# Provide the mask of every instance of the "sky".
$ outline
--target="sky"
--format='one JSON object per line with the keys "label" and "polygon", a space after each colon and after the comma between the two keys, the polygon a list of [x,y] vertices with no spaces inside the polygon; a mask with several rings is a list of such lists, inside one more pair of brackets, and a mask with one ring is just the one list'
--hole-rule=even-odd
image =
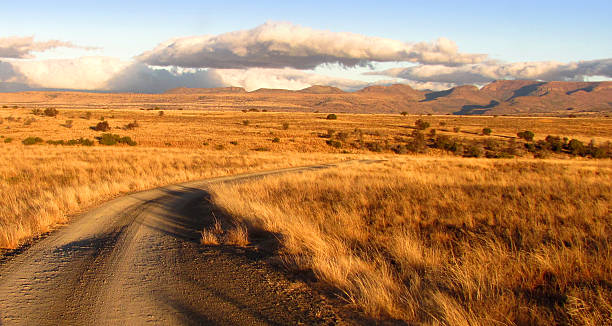
{"label": "sky", "polygon": [[304,88],[315,84],[332,85],[349,91],[375,84],[404,83],[418,89],[444,89],[463,84],[482,85],[497,79],[573,80],[586,81],[610,80],[612,76],[612,23],[608,16],[612,9],[611,1],[491,1],[306,1],[233,1],[229,4],[217,1],[107,1],[96,3],[85,1],[35,1],[26,2],[3,1],[0,13],[0,91],[35,89],[66,89],[108,91],[158,92],[178,86],[197,87],[239,86],[252,90],[259,88]]}

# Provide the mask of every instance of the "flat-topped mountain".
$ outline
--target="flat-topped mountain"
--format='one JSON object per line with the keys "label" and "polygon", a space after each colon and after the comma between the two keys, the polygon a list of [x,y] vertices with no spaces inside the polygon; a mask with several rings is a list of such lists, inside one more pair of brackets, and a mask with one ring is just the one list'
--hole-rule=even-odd
{"label": "flat-topped mountain", "polygon": [[315,85],[298,91],[281,89],[260,89],[249,92],[239,87],[205,88],[175,88],[161,94],[68,92],[64,91],[32,91],[12,93],[0,93],[0,105],[39,107],[47,105],[59,108],[77,105],[89,107],[118,108],[135,108],[144,109],[156,107],[171,109],[239,110],[250,109],[258,109],[271,111],[338,112],[365,113],[393,113],[406,112],[410,113],[459,114],[473,115],[484,114],[540,114],[561,115],[600,112],[612,112],[612,82],[546,82],[523,80],[498,80],[479,88],[472,85],[459,86],[443,91],[422,91],[416,90],[407,85],[397,84],[386,86],[370,86],[354,92],[346,92],[336,87]]}

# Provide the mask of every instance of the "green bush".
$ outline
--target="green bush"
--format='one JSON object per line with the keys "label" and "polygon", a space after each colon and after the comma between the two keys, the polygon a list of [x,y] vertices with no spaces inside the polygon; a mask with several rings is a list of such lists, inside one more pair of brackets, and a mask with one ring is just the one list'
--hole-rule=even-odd
{"label": "green bush", "polygon": [[4,143],[11,143],[13,140],[13,138],[8,137],[4,139]]}
{"label": "green bush", "polygon": [[332,113],[333,114],[328,114],[326,118],[328,120],[335,120],[337,119],[337,115]]}
{"label": "green bush", "polygon": [[238,145],[238,142],[236,141],[230,141],[230,144],[234,145]]}
{"label": "green bush", "polygon": [[567,145],[567,148],[569,152],[573,155],[575,155],[586,156],[587,152],[587,149],[581,141],[575,139],[571,139]]}
{"label": "green bush", "polygon": [[138,144],[129,137],[125,136],[126,137],[121,137],[120,135],[108,133],[104,133],[100,137],[96,137],[96,138],[100,144],[110,146],[117,144],[125,144],[130,146],[134,146]]}
{"label": "green bush", "polygon": [[527,141],[531,141],[533,140],[535,135],[532,131],[526,130],[527,131],[522,131],[517,133],[517,135],[518,137]]}
{"label": "green bush", "polygon": [[274,137],[272,140],[273,143],[279,143],[280,141],[281,140],[277,137]]}
{"label": "green bush", "polygon": [[544,149],[548,149],[554,152],[558,153],[562,151],[564,144],[565,141],[562,142],[561,138],[557,136],[554,136],[548,135],[545,139],[544,143],[540,143]]}
{"label": "green bush", "polygon": [[36,144],[44,142],[43,141],[43,139],[39,137],[28,137],[22,141],[22,144],[27,145],[32,145]]}
{"label": "green bush", "polygon": [[242,123],[244,126],[248,126],[250,123],[250,121],[248,120],[243,120]]}
{"label": "green bush", "polygon": [[98,123],[96,125],[90,128],[96,131],[100,131],[103,132],[108,131],[111,129],[110,126],[107,121],[103,121]]}
{"label": "green bush", "polygon": [[492,132],[491,128],[485,127],[484,129],[483,127],[482,133],[483,135],[487,135],[487,136],[491,134]]}

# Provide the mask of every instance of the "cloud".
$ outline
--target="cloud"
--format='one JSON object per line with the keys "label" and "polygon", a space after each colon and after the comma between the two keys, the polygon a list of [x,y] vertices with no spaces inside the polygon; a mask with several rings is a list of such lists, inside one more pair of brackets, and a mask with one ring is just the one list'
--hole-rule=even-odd
{"label": "cloud", "polygon": [[0,58],[11,58],[18,59],[31,58],[33,57],[32,52],[41,52],[60,47],[75,48],[91,50],[96,48],[90,47],[77,46],[70,42],[66,42],[57,40],[53,40],[41,42],[35,41],[33,37],[14,37],[0,38]]}
{"label": "cloud", "polygon": [[441,38],[434,42],[408,43],[390,39],[364,36],[359,34],[317,30],[287,23],[268,22],[253,29],[237,31],[216,35],[185,37],[172,39],[159,45],[154,49],[139,55],[136,59],[149,65],[194,68],[240,69],[251,68],[279,68],[312,69],[322,64],[337,63],[350,67],[376,62],[403,61],[454,66],[481,62],[486,59],[486,55],[460,53],[456,44],[450,40]]}
{"label": "cloud", "polygon": [[367,73],[374,75],[382,75],[422,82],[432,82],[462,84],[481,84],[500,79],[523,79],[552,81],[556,80],[563,81],[581,81],[590,76],[599,76],[612,78],[612,59],[597,60],[563,63],[551,61],[535,62],[495,63],[491,62],[453,67],[438,65],[421,65],[405,68],[395,68],[379,72]]}
{"label": "cloud", "polygon": [[[31,61],[25,60],[12,61],[0,64],[0,81],[17,81],[15,76],[19,76],[19,80],[32,88],[41,89],[68,89],[157,93],[176,87],[216,87],[224,85],[220,77],[212,70],[179,71],[175,70],[155,69],[139,62],[129,61],[108,57],[83,57],[75,59],[64,59]],[[2,76],[10,74],[14,77],[10,80]]]}
{"label": "cloud", "polygon": [[242,87],[249,91],[255,90],[261,88],[284,89],[297,90],[309,87],[313,85],[322,85],[338,87],[344,90],[354,90],[359,89],[370,84],[366,82],[349,79],[331,77],[289,68],[280,69],[252,68],[250,69],[216,69],[215,71],[222,79],[225,84],[229,85]]}
{"label": "cloud", "polygon": [[106,82],[106,90],[127,92],[150,93],[160,93],[172,88],[180,87],[199,88],[206,88],[227,86],[219,74],[214,70],[176,71],[172,71],[164,69],[155,69],[141,63],[133,63]]}

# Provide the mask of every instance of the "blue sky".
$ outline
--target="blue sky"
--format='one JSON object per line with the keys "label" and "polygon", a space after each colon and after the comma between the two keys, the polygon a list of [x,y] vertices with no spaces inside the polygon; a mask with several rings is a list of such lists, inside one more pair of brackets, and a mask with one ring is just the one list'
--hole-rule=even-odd
{"label": "blue sky", "polygon": [[[94,51],[61,48],[35,54],[38,59],[69,58],[93,55],[129,59],[155,47],[170,38],[210,34],[221,34],[238,30],[252,29],[268,21],[285,22],[314,29],[335,32],[348,32],[406,42],[430,42],[442,37],[452,40],[462,53],[487,53],[489,59],[510,62],[553,61],[566,62],[606,59],[612,57],[612,19],[608,18],[612,10],[612,1],[533,1],[313,1],[233,1],[229,4],[217,1],[122,1],[111,0],[98,3],[86,1],[53,1],[3,2],[0,17],[0,38],[12,36],[35,36],[36,41],[53,40],[68,41],[78,45],[100,47]],[[368,69],[343,70],[332,65],[315,70],[329,75],[353,77]],[[378,68],[391,68],[393,64],[372,63]]]}

